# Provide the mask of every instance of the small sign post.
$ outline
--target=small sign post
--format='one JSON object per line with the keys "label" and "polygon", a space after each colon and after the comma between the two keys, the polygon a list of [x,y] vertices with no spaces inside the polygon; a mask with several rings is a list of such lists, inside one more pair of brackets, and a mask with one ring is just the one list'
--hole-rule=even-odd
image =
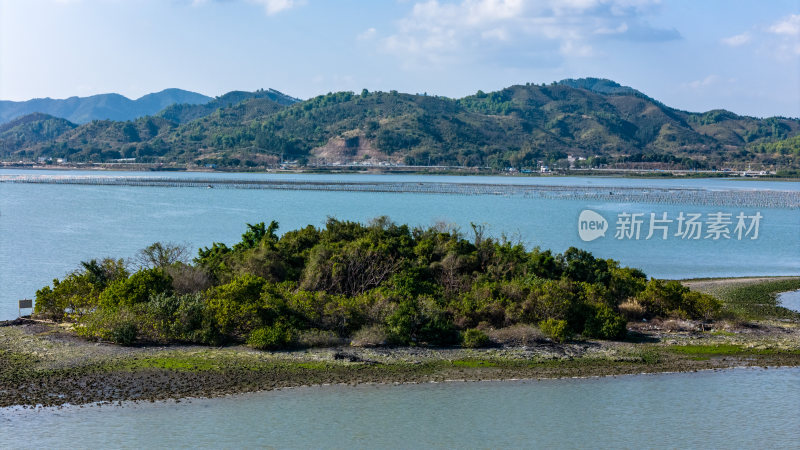
{"label": "small sign post", "polygon": [[19,316],[17,317],[22,317],[21,313],[21,309],[32,309],[33,307],[33,300],[31,299],[23,299],[18,301],[18,312]]}

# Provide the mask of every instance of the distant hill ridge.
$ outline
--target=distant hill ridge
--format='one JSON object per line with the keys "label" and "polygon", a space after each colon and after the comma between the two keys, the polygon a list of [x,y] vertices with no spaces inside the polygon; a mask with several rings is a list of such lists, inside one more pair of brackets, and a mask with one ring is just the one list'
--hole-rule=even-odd
{"label": "distant hill ridge", "polygon": [[186,123],[200,118],[212,113],[218,109],[232,106],[247,100],[265,98],[283,106],[287,106],[300,101],[299,99],[291,97],[273,89],[264,90],[262,89],[254,92],[238,91],[232,91],[202,104],[180,103],[168,106],[157,114],[159,116],[177,123]]}
{"label": "distant hill ridge", "polygon": [[637,90],[630,87],[621,85],[611,80],[595,78],[582,78],[580,79],[566,79],[559,82],[558,84],[568,86],[579,89],[585,89],[599,94],[620,95],[629,95],[640,96],[645,98],[649,98],[644,94]]}
{"label": "distant hill ridge", "polygon": [[147,115],[154,115],[169,105],[178,104],[203,104],[209,102],[212,98],[198,93],[173,88],[145,95],[135,100],[126,97],[116,93],[100,94],[87,97],[72,97],[65,99],[39,98],[20,102],[10,101],[0,101],[0,123],[8,122],[18,117],[33,113],[42,113],[66,119],[74,123],[81,124],[96,120],[130,120]]}
{"label": "distant hill ridge", "polygon": [[194,164],[236,167],[274,166],[285,161],[313,164],[403,164],[532,169],[540,165],[601,167],[609,164],[657,168],[711,168],[731,165],[800,168],[800,119],[778,117],[754,118],[718,109],[699,114],[672,108],[634,89],[603,78],[567,79],[557,83],[516,85],[493,92],[481,92],[458,99],[391,92],[336,92],[302,101],[273,90],[235,91],[201,104],[175,103],[154,114],[129,121],[100,120],[80,125],[45,115],[20,118],[0,128],[0,159],[51,157],[76,162],[94,162],[133,157],[137,162]]}

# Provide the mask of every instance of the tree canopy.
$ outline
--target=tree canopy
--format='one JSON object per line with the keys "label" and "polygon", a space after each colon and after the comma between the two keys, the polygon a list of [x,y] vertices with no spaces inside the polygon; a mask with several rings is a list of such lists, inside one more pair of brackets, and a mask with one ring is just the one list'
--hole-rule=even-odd
{"label": "tree canopy", "polygon": [[680,283],[649,279],[639,270],[622,266],[615,260],[597,258],[582,249],[570,248],[561,255],[537,248],[529,250],[517,243],[485,236],[481,227],[474,226],[471,240],[453,227],[410,228],[380,216],[367,224],[329,219],[323,228],[309,226],[277,235],[277,222],[249,224],[240,241],[231,247],[219,242],[200,249],[192,262],[179,257],[183,252],[171,244],[155,243],[139,254],[146,256],[136,272],[129,273],[120,260],[88,261],[68,276],[37,292],[35,315],[77,322],[79,331],[89,337],[132,343],[136,339],[155,342],[246,343],[258,348],[284,348],[297,344],[297,337],[307,332],[326,333],[346,340],[367,329],[382,336],[379,342],[402,345],[453,345],[462,342],[469,347],[485,341],[477,330],[527,324],[538,326],[562,340],[573,334],[613,340],[626,336],[626,306],[637,305],[639,317],[678,317],[708,320],[718,312],[721,304],[712,297],[687,290]]}

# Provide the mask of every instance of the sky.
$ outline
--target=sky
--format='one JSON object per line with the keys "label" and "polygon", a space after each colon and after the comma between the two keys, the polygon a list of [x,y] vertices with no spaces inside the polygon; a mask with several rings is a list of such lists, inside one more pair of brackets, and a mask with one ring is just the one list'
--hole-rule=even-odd
{"label": "sky", "polygon": [[800,0],[327,0],[0,0],[0,99],[16,101],[42,97],[63,98],[114,92],[133,98],[174,86],[216,97],[229,91],[271,88],[302,99],[340,90],[392,90],[458,97],[524,83],[548,83],[566,78],[603,77],[637,89],[671,107],[698,112],[721,108],[748,115],[800,117]]}

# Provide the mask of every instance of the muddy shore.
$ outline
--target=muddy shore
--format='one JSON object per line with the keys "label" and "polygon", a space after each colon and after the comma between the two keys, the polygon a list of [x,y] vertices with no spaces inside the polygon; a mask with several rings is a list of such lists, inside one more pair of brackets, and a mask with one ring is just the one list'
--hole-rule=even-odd
{"label": "muddy shore", "polygon": [[146,401],[192,397],[208,397],[297,386],[323,384],[396,383],[458,380],[490,380],[601,376],[664,372],[683,372],[744,366],[800,366],[800,326],[792,321],[743,325],[719,324],[714,330],[701,330],[695,324],[674,322],[634,324],[628,342],[580,341],[558,344],[542,339],[524,343],[512,342],[484,349],[442,348],[360,348],[348,346],[278,352],[257,351],[241,346],[214,348],[197,346],[127,347],[87,341],[75,336],[61,325],[22,320],[0,326],[0,407],[17,405],[50,406],[133,400]]}

